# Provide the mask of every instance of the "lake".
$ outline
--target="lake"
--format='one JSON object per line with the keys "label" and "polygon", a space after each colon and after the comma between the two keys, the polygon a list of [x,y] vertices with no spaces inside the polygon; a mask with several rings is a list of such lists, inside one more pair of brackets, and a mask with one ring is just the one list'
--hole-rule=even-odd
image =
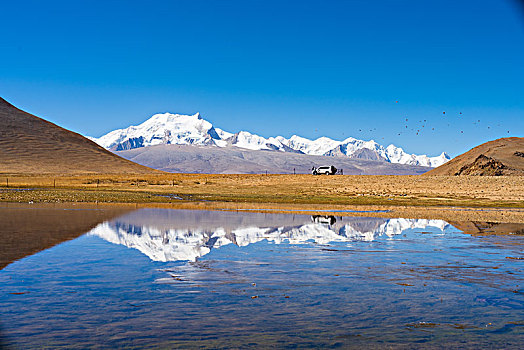
{"label": "lake", "polygon": [[[312,348],[317,347],[366,348],[521,348],[524,341],[524,225],[468,222],[450,223],[441,220],[277,214],[248,212],[202,211],[145,208],[112,213],[109,217],[98,215],[87,233],[78,227],[77,237],[10,263],[0,271],[0,347],[16,349],[52,348]],[[21,217],[36,212],[41,209],[16,208]],[[93,209],[78,209],[74,215],[93,215]],[[67,214],[65,208],[57,208],[53,215],[59,218]]]}

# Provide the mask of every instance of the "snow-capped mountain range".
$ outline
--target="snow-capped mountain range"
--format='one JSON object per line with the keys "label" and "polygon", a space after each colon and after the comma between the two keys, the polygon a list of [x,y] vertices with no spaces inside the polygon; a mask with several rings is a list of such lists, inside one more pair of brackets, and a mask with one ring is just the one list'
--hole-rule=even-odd
{"label": "snow-capped mountain range", "polygon": [[165,113],[154,115],[149,119],[139,125],[113,131],[99,138],[87,137],[107,149],[113,151],[118,151],[163,144],[194,145],[216,147],[235,147],[253,150],[264,150],[300,153],[311,155],[333,156],[386,161],[386,162],[433,167],[438,167],[451,159],[446,153],[433,157],[422,155],[408,154],[402,148],[391,145],[384,147],[373,140],[365,141],[350,137],[342,141],[338,141],[325,137],[312,140],[295,135],[287,139],[281,136],[265,138],[261,136],[244,131],[231,133],[215,127],[209,122],[202,118],[200,114],[186,115]]}

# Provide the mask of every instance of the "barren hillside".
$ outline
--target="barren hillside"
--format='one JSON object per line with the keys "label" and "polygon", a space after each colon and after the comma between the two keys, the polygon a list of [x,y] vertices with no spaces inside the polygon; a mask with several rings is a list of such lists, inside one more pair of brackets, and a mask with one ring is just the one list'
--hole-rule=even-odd
{"label": "barren hillside", "polygon": [[359,159],[349,158],[345,156],[319,156],[285,152],[261,150],[249,150],[236,147],[207,147],[191,145],[157,145],[116,152],[120,156],[140,164],[164,171],[178,173],[239,174],[261,174],[267,172],[271,174],[293,174],[294,170],[298,174],[310,174],[311,168],[326,165],[333,165],[347,175],[416,175],[424,173],[433,168],[419,166],[391,163],[379,160]]}
{"label": "barren hillside", "polygon": [[76,133],[67,130],[47,121],[16,108],[0,97],[0,173],[53,173],[58,174],[67,173],[71,174],[78,173],[150,173],[156,171],[117,156],[84,137]]}
{"label": "barren hillside", "polygon": [[427,175],[466,175],[489,176],[512,175],[524,175],[524,138],[520,137],[511,137],[509,138],[503,138],[488,142],[480,145],[463,154],[456,157],[443,165],[428,172]]}

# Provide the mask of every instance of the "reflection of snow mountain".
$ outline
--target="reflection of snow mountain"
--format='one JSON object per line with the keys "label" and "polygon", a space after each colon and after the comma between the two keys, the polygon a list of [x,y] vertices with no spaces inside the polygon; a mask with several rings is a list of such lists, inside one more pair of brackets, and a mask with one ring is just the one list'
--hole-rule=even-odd
{"label": "reflection of snow mountain", "polygon": [[109,242],[137,249],[154,261],[194,260],[209,253],[211,249],[231,244],[244,246],[264,240],[276,244],[301,244],[312,242],[319,244],[327,244],[331,242],[372,241],[381,236],[392,237],[401,233],[407,229],[433,227],[443,230],[449,224],[440,220],[396,219],[349,217],[333,218],[327,223],[318,223],[318,219],[312,220],[309,216],[249,213],[215,212],[155,210],[143,209],[110,222],[101,223],[88,234],[100,237]]}

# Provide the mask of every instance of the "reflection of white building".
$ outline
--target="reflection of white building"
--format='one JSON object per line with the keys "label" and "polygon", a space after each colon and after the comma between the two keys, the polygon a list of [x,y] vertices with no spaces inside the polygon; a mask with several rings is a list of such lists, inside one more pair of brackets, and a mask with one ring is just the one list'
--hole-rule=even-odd
{"label": "reflection of white building", "polygon": [[193,261],[209,253],[211,249],[230,244],[244,246],[264,240],[276,244],[302,244],[310,242],[318,244],[327,244],[331,242],[372,241],[381,236],[393,237],[408,229],[434,227],[443,231],[448,224],[440,220],[396,219],[342,217],[331,221],[333,224],[311,222],[310,217],[302,215],[290,215],[247,213],[191,211],[179,211],[156,209],[143,209],[110,222],[102,223],[89,232],[90,235],[98,236],[109,242],[137,249],[154,261],[167,261],[188,260]]}

